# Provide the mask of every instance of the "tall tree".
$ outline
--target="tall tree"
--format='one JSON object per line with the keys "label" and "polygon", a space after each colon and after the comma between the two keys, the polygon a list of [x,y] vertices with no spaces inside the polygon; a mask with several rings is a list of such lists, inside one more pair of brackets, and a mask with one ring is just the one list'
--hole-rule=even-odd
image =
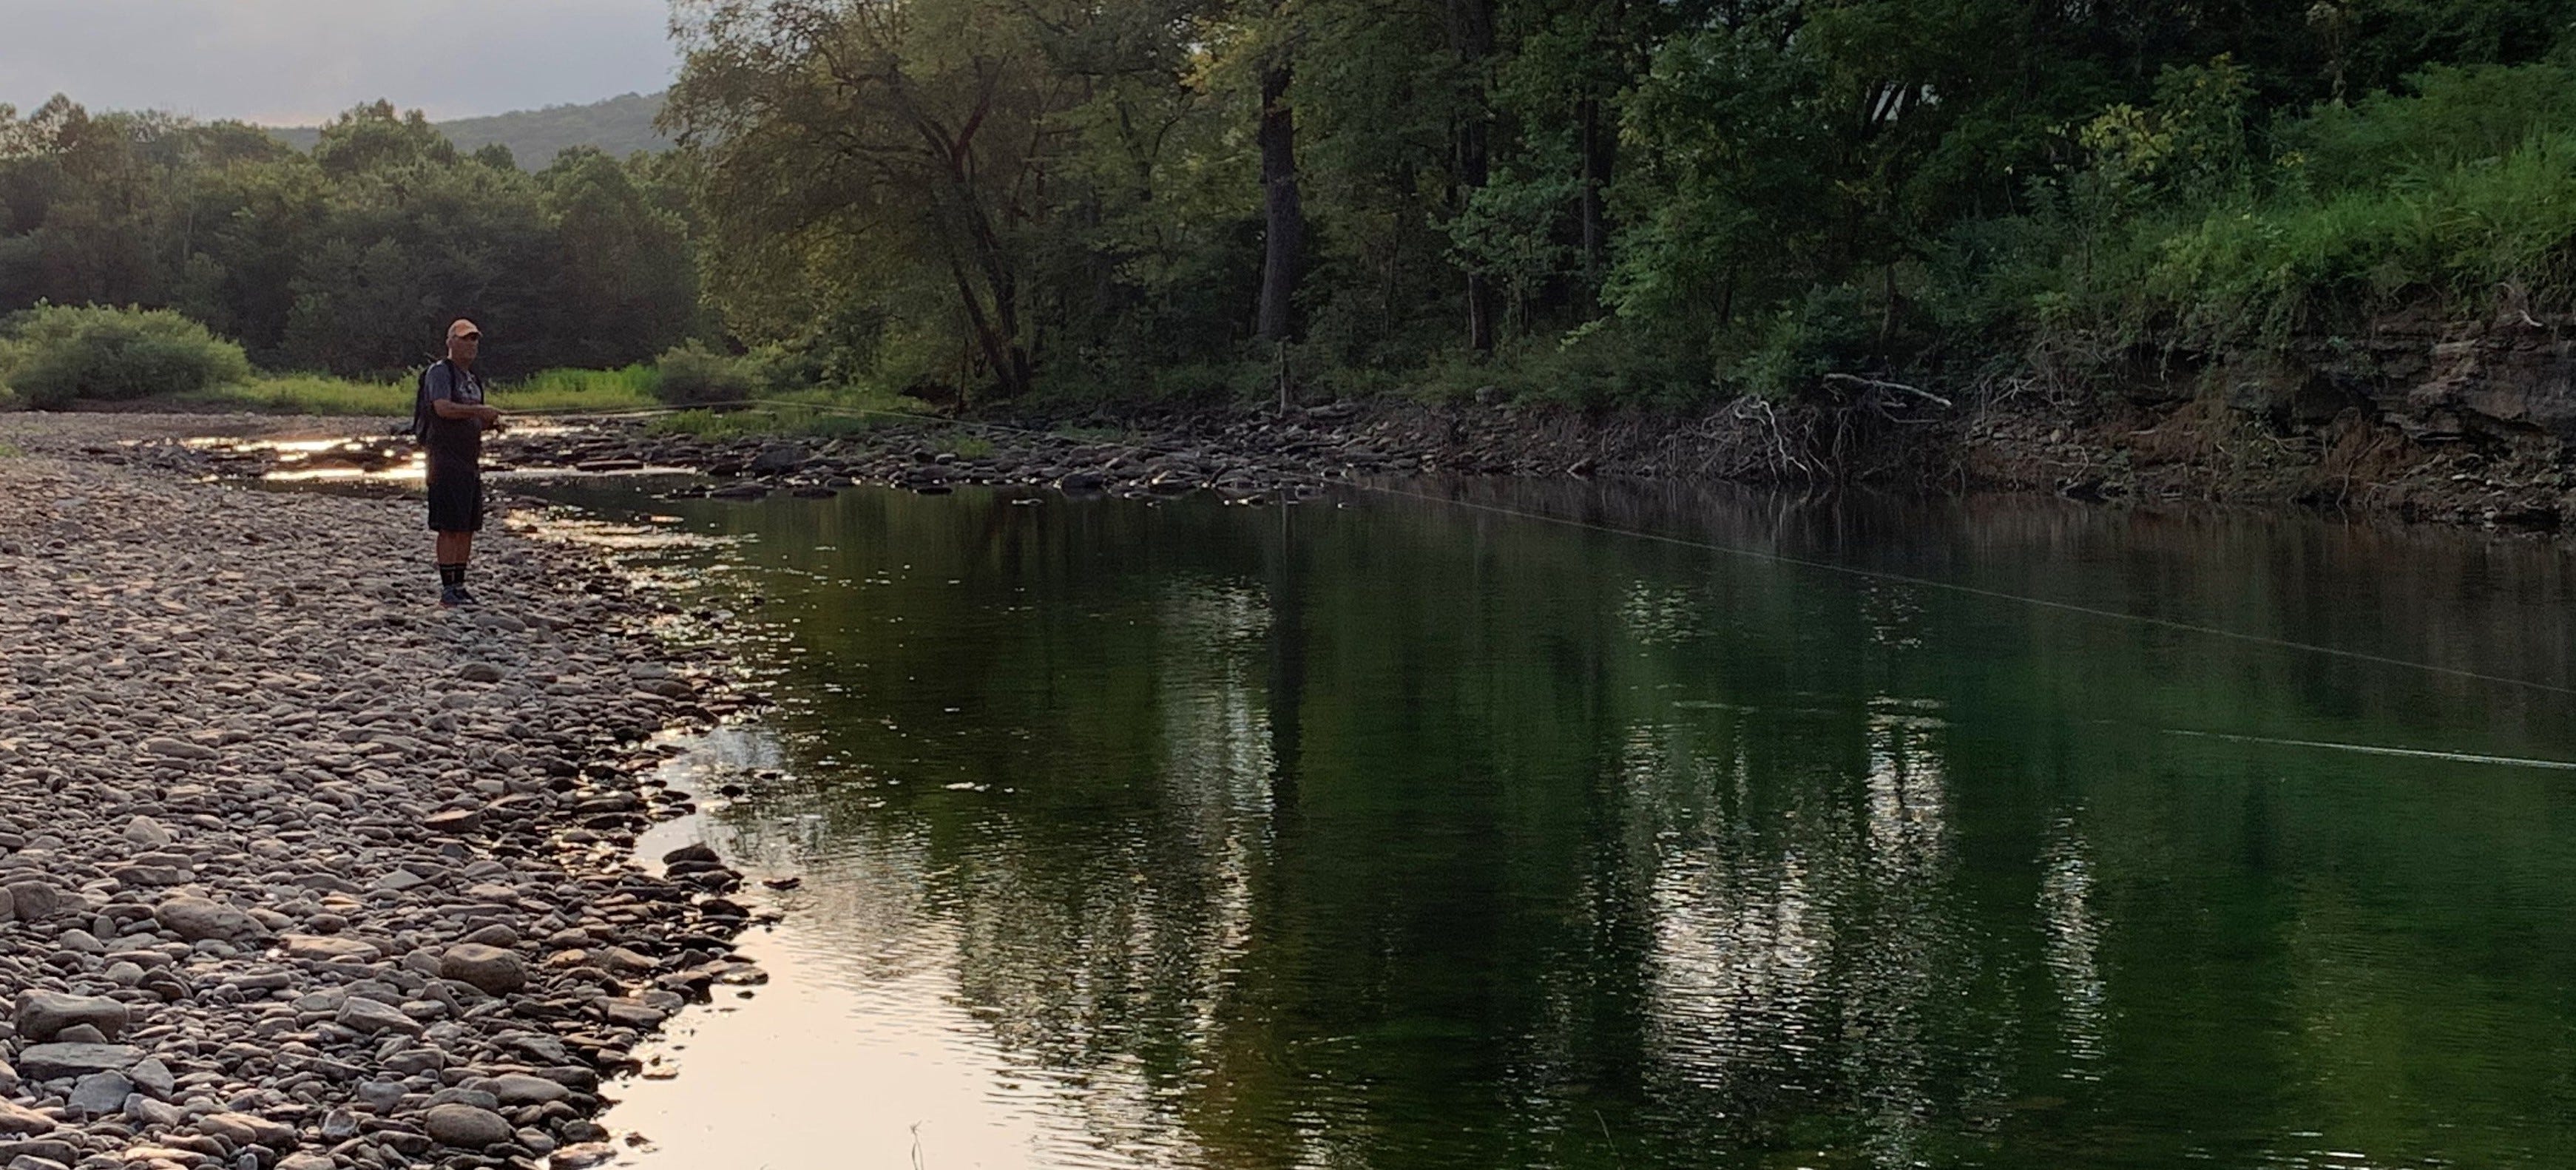
{"label": "tall tree", "polygon": [[[1287,99],[1294,74],[1290,39],[1282,36],[1268,44],[1261,73],[1258,136],[1264,204],[1264,256],[1258,331],[1263,341],[1284,342],[1291,337],[1293,304],[1305,231],[1295,152],[1296,119]],[[1278,5],[1272,11],[1274,24],[1281,18]]]}

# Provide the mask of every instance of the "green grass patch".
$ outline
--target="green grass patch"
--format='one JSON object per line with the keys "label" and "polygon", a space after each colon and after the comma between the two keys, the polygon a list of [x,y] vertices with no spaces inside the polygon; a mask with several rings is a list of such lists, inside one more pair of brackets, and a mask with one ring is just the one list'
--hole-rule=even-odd
{"label": "green grass patch", "polygon": [[638,363],[611,370],[571,369],[548,369],[521,380],[494,388],[492,403],[506,410],[538,411],[557,410],[620,410],[660,406],[656,393],[660,375],[654,367]]}
{"label": "green grass patch", "polygon": [[25,453],[22,449],[7,441],[0,441],[0,459],[22,457]]}
{"label": "green grass patch", "polygon": [[249,382],[220,386],[179,396],[182,401],[266,412],[321,415],[407,416],[412,410],[414,389],[409,385],[368,383],[319,375],[286,375],[257,378]]}
{"label": "green grass patch", "polygon": [[[318,375],[277,375],[181,395],[182,401],[270,412],[321,415],[408,416],[413,408],[415,382],[371,383]],[[633,410],[660,406],[653,393],[654,374],[650,366],[632,365],[617,370],[546,370],[524,379],[494,385],[489,402],[507,412],[530,413]]]}
{"label": "green grass patch", "polygon": [[927,413],[927,405],[901,396],[845,388],[794,392],[760,400],[757,404],[738,408],[683,410],[656,418],[647,426],[650,433],[718,439],[764,436],[830,438],[861,433],[875,427],[903,420],[895,415]]}

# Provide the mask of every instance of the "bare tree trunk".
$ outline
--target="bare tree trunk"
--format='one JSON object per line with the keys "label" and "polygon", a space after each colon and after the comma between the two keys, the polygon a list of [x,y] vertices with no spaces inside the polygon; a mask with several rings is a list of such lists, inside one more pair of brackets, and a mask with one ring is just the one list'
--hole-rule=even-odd
{"label": "bare tree trunk", "polygon": [[[1494,49],[1492,0],[1448,0],[1453,48],[1476,81],[1469,108],[1456,131],[1456,178],[1460,187],[1461,205],[1489,182],[1490,175],[1489,118],[1482,76]],[[1495,343],[1495,297],[1489,278],[1480,272],[1469,271],[1467,279],[1469,340],[1475,354],[1490,353]]]}
{"label": "bare tree trunk", "polygon": [[1606,243],[1603,192],[1609,181],[1616,150],[1616,135],[1602,133],[1599,98],[1588,95],[1580,101],[1579,120],[1581,162],[1580,219],[1582,259],[1587,290],[1597,299],[1602,277],[1602,259]]}
{"label": "bare tree trunk", "polygon": [[1294,149],[1294,116],[1284,100],[1293,73],[1285,49],[1277,49],[1262,79],[1262,107],[1258,132],[1266,217],[1264,266],[1258,313],[1259,336],[1266,342],[1285,342],[1291,338],[1293,301],[1304,228]]}

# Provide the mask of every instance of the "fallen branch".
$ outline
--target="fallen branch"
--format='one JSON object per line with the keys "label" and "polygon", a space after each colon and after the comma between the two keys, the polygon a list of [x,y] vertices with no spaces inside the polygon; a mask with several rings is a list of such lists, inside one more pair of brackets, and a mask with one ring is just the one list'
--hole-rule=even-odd
{"label": "fallen branch", "polygon": [[1821,379],[1827,383],[1856,385],[1864,388],[1894,390],[1914,395],[1947,408],[1954,406],[1951,400],[1911,385],[1841,373],[1826,373]]}

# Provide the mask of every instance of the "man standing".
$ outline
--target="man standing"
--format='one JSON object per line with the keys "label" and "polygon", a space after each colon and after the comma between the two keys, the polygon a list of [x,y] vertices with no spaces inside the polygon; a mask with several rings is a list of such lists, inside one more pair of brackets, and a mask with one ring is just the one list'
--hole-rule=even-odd
{"label": "man standing", "polygon": [[446,356],[423,373],[423,400],[427,409],[420,422],[427,467],[428,522],[435,535],[435,553],[442,589],[440,602],[443,607],[476,604],[465,583],[473,536],[481,528],[483,512],[479,460],[483,432],[499,427],[501,413],[484,403],[485,385],[473,368],[479,348],[480,331],[470,320],[458,319],[446,331]]}

